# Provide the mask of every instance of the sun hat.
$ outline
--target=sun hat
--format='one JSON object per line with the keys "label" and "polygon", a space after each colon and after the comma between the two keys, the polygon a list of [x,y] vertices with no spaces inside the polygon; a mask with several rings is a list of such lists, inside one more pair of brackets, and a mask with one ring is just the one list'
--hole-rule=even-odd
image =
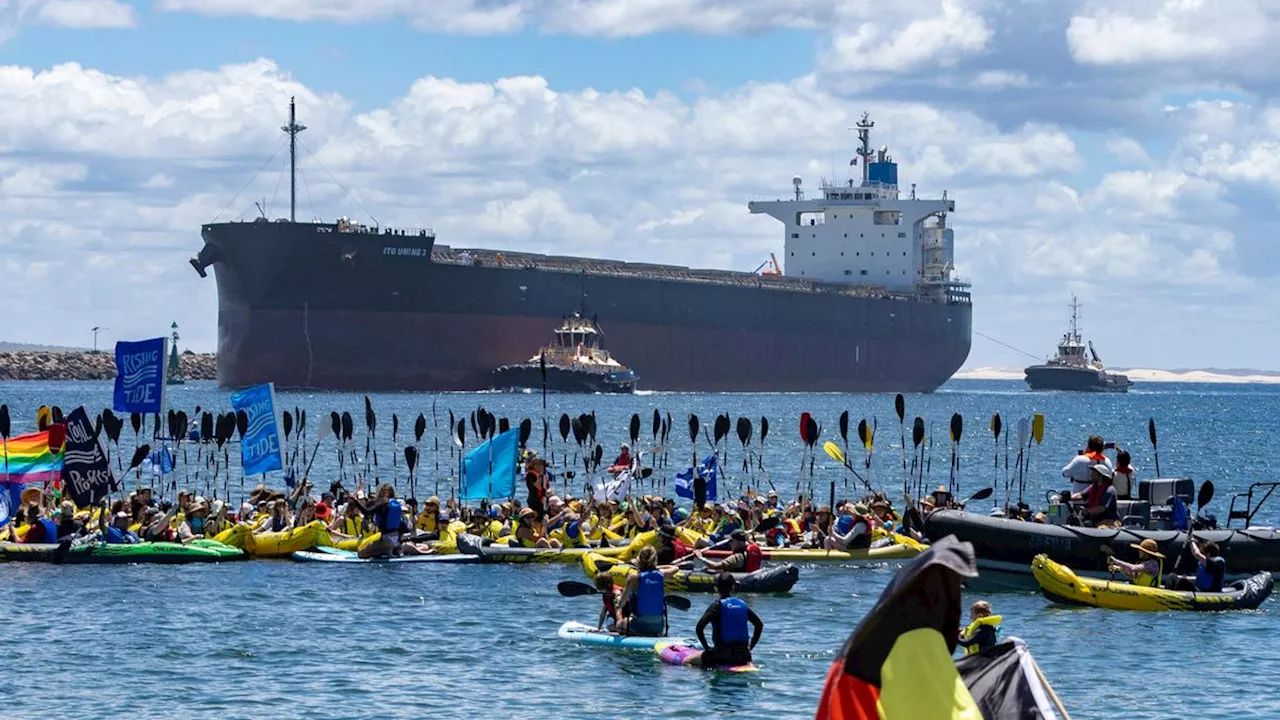
{"label": "sun hat", "polygon": [[1135,549],[1144,554],[1162,559],[1166,556],[1159,552],[1158,544],[1154,539],[1148,538],[1139,543],[1131,543],[1130,547]]}

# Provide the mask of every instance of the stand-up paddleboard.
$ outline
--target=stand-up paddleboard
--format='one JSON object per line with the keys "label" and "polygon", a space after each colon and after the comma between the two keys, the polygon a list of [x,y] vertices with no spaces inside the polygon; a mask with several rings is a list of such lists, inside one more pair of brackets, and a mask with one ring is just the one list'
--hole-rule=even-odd
{"label": "stand-up paddleboard", "polygon": [[[700,648],[686,644],[662,642],[654,648],[660,659],[667,664],[678,665],[686,665],[691,656],[700,652]],[[752,663],[747,665],[729,666],[719,666],[710,668],[718,671],[739,673],[746,672],[759,672],[759,667]]]}
{"label": "stand-up paddleboard", "polygon": [[598,631],[593,627],[580,622],[570,621],[563,624],[556,633],[559,638],[578,643],[628,649],[653,650],[661,643],[689,643],[694,641],[667,637],[623,636],[605,631]]}
{"label": "stand-up paddleboard", "polygon": [[312,551],[299,551],[292,554],[293,559],[298,561],[361,564],[410,563],[430,563],[473,564],[483,562],[482,558],[473,555],[449,554],[408,555],[393,557],[359,558],[358,552],[329,547],[322,547]]}

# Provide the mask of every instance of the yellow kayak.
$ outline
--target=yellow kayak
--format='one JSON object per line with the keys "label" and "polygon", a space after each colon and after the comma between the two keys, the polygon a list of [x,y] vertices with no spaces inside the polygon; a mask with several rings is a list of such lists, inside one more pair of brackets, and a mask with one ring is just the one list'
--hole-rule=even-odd
{"label": "yellow kayak", "polygon": [[[798,580],[799,570],[793,565],[788,564],[759,570],[753,573],[732,573],[738,581],[734,591],[745,593],[779,593],[788,592]],[[716,583],[719,573],[702,570],[681,570],[665,579],[664,586],[666,592],[716,592]],[[588,577],[593,579],[598,572],[607,571],[612,577],[615,585],[624,586],[630,574],[636,572],[636,568],[613,557],[605,556],[598,553],[588,553],[582,557],[582,567]]]}
{"label": "yellow kayak", "polygon": [[245,550],[256,557],[289,557],[295,552],[308,550],[320,546],[331,546],[332,542],[328,530],[322,522],[315,521],[305,526],[281,532],[258,533],[253,536],[254,550]]}
{"label": "yellow kayak", "polygon": [[1122,580],[1105,580],[1079,576],[1069,568],[1053,561],[1041,553],[1034,558],[1031,566],[1033,575],[1047,598],[1056,602],[1122,610],[1147,611],[1211,611],[1255,609],[1271,594],[1273,583],[1272,575],[1268,572],[1261,572],[1249,578],[1224,586],[1223,592],[1215,593],[1176,591],[1158,587],[1137,586]]}

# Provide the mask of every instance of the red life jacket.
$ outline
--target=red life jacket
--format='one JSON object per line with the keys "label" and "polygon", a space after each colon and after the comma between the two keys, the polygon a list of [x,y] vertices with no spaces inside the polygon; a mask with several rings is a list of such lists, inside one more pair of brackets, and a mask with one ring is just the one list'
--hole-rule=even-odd
{"label": "red life jacket", "polygon": [[745,554],[745,563],[744,572],[751,573],[758,571],[762,565],[762,553],[760,547],[755,543],[748,543]]}
{"label": "red life jacket", "polygon": [[1106,456],[1102,453],[1089,451],[1084,454],[1093,464],[1106,464],[1108,460]]}
{"label": "red life jacket", "polygon": [[1086,493],[1086,507],[1095,507],[1101,505],[1105,492],[1108,487],[1108,483],[1092,483]]}
{"label": "red life jacket", "polygon": [[606,610],[610,618],[614,617],[616,610],[616,585],[615,588],[609,592],[602,595],[605,610]]}

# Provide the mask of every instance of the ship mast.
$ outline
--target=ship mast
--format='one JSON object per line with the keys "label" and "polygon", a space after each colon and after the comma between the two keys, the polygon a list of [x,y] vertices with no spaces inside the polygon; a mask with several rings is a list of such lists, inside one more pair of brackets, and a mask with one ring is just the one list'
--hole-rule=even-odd
{"label": "ship mast", "polygon": [[1078,301],[1077,296],[1073,294],[1071,306],[1072,310],[1070,329],[1070,334],[1071,338],[1076,344],[1080,343],[1080,334],[1078,328]]}
{"label": "ship mast", "polygon": [[864,112],[856,127],[861,147],[857,150],[857,154],[862,158],[862,187],[869,186],[869,166],[870,160],[874,153],[870,147],[870,131],[875,123],[869,119],[869,114]]}
{"label": "ship mast", "polygon": [[291,97],[290,104],[289,123],[280,128],[290,136],[290,223],[296,222],[296,206],[297,202],[296,179],[297,135],[307,129],[305,125],[297,124],[296,119],[296,105],[295,98]]}

